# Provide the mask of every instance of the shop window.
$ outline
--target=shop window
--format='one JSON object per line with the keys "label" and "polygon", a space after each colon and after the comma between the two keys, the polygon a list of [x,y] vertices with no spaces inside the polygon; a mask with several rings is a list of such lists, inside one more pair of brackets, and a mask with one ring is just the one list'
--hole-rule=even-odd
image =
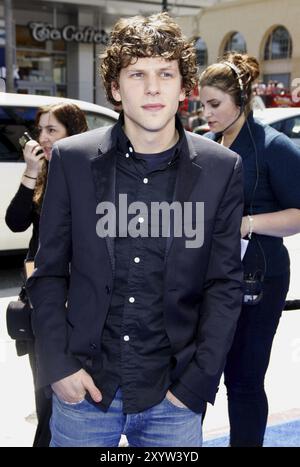
{"label": "shop window", "polygon": [[66,50],[66,42],[64,40],[60,39],[61,40],[56,40],[52,42],[53,50],[59,52],[65,52]]}
{"label": "shop window", "polygon": [[66,75],[67,63],[66,46],[65,42],[61,40],[57,41],[53,41],[39,42],[33,39],[29,26],[16,25],[16,40],[17,50],[16,54],[19,79],[17,83],[17,91],[23,93],[65,96],[67,92],[66,85]]}
{"label": "shop window", "polygon": [[242,34],[238,32],[234,32],[236,33],[231,34],[229,38],[226,42],[224,48],[224,53],[228,52],[233,51],[241,53],[246,53],[247,49],[246,42]]}
{"label": "shop window", "polygon": [[17,50],[17,63],[19,75],[21,80],[32,81],[52,81],[52,74],[51,57],[45,52],[31,52]]}
{"label": "shop window", "polygon": [[271,60],[291,58],[292,54],[292,42],[291,37],[287,29],[282,26],[278,26],[280,27],[275,28],[269,36],[266,42],[264,53],[264,60]]}
{"label": "shop window", "polygon": [[202,38],[198,38],[195,42],[195,46],[197,59],[197,65],[201,67],[202,66],[206,66],[207,64],[207,47],[205,42]]}
{"label": "shop window", "polygon": [[45,49],[46,47],[46,42],[40,42],[35,40],[32,36],[30,30],[28,26],[16,25],[16,41],[17,47],[35,49]]}
{"label": "shop window", "polygon": [[56,84],[62,85],[66,84],[67,79],[66,74],[66,56],[64,55],[58,56],[60,55],[55,55],[53,58],[53,78]]}

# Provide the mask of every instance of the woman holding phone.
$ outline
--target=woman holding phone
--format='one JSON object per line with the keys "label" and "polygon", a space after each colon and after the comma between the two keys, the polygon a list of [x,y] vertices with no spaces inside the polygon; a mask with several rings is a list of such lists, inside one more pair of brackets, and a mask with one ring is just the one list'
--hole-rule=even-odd
{"label": "woman holding phone", "polygon": [[[77,105],[70,103],[59,103],[54,105],[44,106],[38,109],[35,121],[37,132],[37,139],[24,138],[23,154],[26,165],[22,176],[20,185],[6,212],[6,225],[14,232],[22,232],[33,226],[32,234],[27,254],[26,261],[33,261],[38,248],[39,226],[40,213],[47,180],[48,165],[50,160],[52,147],[55,142],[65,137],[84,132],[88,130],[85,114]],[[38,423],[33,447],[48,447],[50,440],[50,433],[49,424],[51,413],[51,400],[46,397],[44,390],[35,388],[35,398]],[[35,384],[36,362],[34,350],[34,341],[15,341],[18,355],[28,354]]]}

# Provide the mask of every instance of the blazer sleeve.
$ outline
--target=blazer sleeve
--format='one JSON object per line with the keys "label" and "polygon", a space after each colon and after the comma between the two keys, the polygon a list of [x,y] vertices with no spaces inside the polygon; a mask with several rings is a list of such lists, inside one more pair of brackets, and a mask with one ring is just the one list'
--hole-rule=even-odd
{"label": "blazer sleeve", "polygon": [[33,221],[33,200],[34,190],[26,187],[21,183],[17,192],[12,200],[9,205],[6,212],[5,221],[8,227],[14,232],[22,232],[28,229]]}
{"label": "blazer sleeve", "polygon": [[67,344],[67,336],[66,305],[72,244],[71,237],[71,218],[69,194],[62,161],[58,148],[54,146],[50,163],[47,186],[42,209],[40,223],[40,244],[35,260],[36,269],[27,282],[27,290],[33,308],[32,321],[36,347],[38,374],[38,387],[46,386],[81,369],[81,363],[74,357],[66,352]]}
{"label": "blazer sleeve", "polygon": [[267,161],[269,174],[269,178],[273,192],[278,202],[282,209],[295,208],[300,209],[300,148],[293,143],[289,138],[282,134],[278,134],[271,142],[267,150]]}
{"label": "blazer sleeve", "polygon": [[243,189],[242,166],[239,156],[218,209],[214,230],[201,308],[201,317],[198,329],[197,346],[194,357],[178,380],[171,385],[170,391],[190,408],[196,412],[202,411],[203,401],[214,402],[220,378],[224,369],[227,354],[232,344],[238,318],[241,310],[242,298],[242,281],[243,275],[241,259],[241,245],[240,228],[243,210]]}

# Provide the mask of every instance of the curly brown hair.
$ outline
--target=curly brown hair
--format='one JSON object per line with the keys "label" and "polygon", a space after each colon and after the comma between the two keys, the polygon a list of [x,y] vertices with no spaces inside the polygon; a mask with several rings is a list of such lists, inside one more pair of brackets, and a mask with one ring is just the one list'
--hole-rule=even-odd
{"label": "curly brown hair", "polygon": [[197,82],[197,76],[196,55],[194,45],[185,38],[180,27],[165,11],[164,13],[154,14],[148,17],[136,16],[129,18],[121,18],[115,25],[111,33],[109,44],[105,52],[102,56],[102,62],[100,71],[108,101],[114,105],[120,104],[114,100],[111,89],[112,83],[118,83],[121,69],[135,62],[138,58],[153,57],[160,57],[166,60],[178,60],[179,68],[182,78],[182,86],[188,96]]}
{"label": "curly brown hair", "polygon": [[[41,115],[48,113],[52,113],[55,117],[65,128],[68,136],[70,136],[87,131],[88,127],[85,114],[76,104],[63,102],[61,103],[43,106],[38,109],[35,119],[35,125],[37,129],[38,127]],[[40,212],[46,186],[48,170],[48,161],[43,158],[41,170],[38,176],[33,198],[33,201],[37,212]],[[38,140],[38,129],[37,132],[36,130]]]}

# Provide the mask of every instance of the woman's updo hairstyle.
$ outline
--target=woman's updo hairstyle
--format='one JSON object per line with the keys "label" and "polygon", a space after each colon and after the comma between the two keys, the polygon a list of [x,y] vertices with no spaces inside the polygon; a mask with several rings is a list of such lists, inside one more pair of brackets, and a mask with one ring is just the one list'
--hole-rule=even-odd
{"label": "woman's updo hairstyle", "polygon": [[[259,64],[256,58],[247,54],[242,54],[234,52],[228,52],[216,63],[209,66],[200,74],[199,83],[200,87],[208,86],[212,86],[232,96],[233,100],[237,106],[243,106],[247,114],[251,110],[252,90],[252,85],[258,77],[260,73]],[[243,93],[241,88],[241,87],[243,87]]]}

